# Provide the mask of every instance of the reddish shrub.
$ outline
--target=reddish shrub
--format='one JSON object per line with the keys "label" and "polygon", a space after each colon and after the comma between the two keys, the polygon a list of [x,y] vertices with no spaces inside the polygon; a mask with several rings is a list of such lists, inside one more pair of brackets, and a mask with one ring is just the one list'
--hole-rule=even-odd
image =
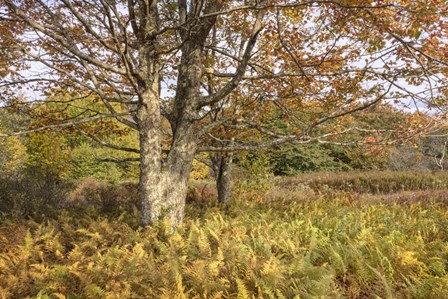
{"label": "reddish shrub", "polygon": [[70,193],[66,201],[66,207],[84,207],[91,206],[98,207],[106,211],[112,211],[121,208],[127,208],[138,204],[138,187],[134,184],[129,183],[118,185],[113,185],[91,178],[86,178],[79,181],[75,190]]}

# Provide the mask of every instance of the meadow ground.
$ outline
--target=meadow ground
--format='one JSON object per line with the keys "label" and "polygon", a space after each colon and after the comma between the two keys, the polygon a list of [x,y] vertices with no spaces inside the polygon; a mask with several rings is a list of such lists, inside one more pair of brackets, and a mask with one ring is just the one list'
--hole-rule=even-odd
{"label": "meadow ground", "polygon": [[90,205],[62,210],[26,220],[19,220],[4,216],[0,219],[0,298],[356,298],[448,298],[448,176],[444,174],[378,173],[356,173],[352,174],[315,174],[292,178],[278,178],[262,181],[241,183],[236,188],[232,202],[224,206],[217,205],[207,185],[196,184],[189,198],[186,222],[172,234],[167,223],[144,229],[138,227],[138,210],[131,207],[104,210]]}

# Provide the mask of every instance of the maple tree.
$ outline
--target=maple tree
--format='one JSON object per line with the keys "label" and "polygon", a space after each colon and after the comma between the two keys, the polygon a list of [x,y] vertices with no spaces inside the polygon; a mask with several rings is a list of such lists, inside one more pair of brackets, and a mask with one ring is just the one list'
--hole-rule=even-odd
{"label": "maple tree", "polygon": [[[97,141],[119,150],[138,152],[140,165],[141,223],[147,225],[161,218],[168,218],[174,226],[183,220],[188,178],[196,152],[214,152],[215,170],[225,174],[233,151],[248,151],[286,143],[306,144],[314,142],[344,144],[372,144],[392,142],[398,138],[410,138],[434,126],[442,117],[447,92],[446,83],[448,43],[447,3],[443,1],[365,0],[361,1],[343,0],[258,0],[225,1],[217,0],[72,0],[49,1],[43,0],[0,0],[0,50],[4,58],[0,64],[1,98],[5,106],[24,105],[31,107],[40,101],[39,96],[25,103],[14,101],[20,87],[50,96],[56,90],[64,89],[71,98],[63,101],[75,106],[93,94],[105,108],[70,118],[56,119],[40,127],[21,131],[15,135],[54,128],[77,128],[87,122],[112,119],[137,131],[139,135],[139,149],[131,149],[105,143],[97,132],[84,132]],[[355,127],[343,119],[350,115],[373,106],[393,102],[398,106],[416,109],[433,108],[432,117],[411,128],[397,128],[392,135],[389,129]],[[265,124],[274,109],[285,121],[285,128],[271,128]],[[358,131],[356,139],[346,137]],[[217,175],[218,181],[226,177]]]}

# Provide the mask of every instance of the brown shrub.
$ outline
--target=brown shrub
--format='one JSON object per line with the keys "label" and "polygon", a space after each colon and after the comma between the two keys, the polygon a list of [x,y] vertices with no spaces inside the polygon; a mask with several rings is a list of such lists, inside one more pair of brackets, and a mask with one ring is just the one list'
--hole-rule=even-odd
{"label": "brown shrub", "polygon": [[109,212],[121,209],[126,209],[138,204],[138,186],[135,184],[129,183],[117,185],[112,185],[108,183],[97,180],[93,178],[86,178],[79,181],[76,188],[68,196],[66,202],[66,207],[86,207],[91,206],[100,208],[104,211]]}
{"label": "brown shrub", "polygon": [[194,186],[191,186],[188,190],[187,197],[186,199],[187,203],[198,203],[203,202],[216,201],[217,197],[217,193],[216,188],[213,187],[208,184],[198,184]]}
{"label": "brown shrub", "polygon": [[275,178],[275,183],[284,188],[294,188],[294,186],[302,184],[308,186],[317,192],[328,188],[334,190],[352,192],[380,194],[384,194],[408,191],[439,190],[448,189],[448,172],[432,172],[422,171],[416,172],[404,171],[400,172],[390,171],[371,171],[367,172],[362,172],[320,173],[304,174],[299,176]]}
{"label": "brown shrub", "polygon": [[44,214],[52,213],[62,206],[70,187],[68,183],[63,182],[55,177],[51,176],[40,177],[38,178],[32,174],[19,177],[0,177],[0,212],[18,219],[21,218],[32,217]]}

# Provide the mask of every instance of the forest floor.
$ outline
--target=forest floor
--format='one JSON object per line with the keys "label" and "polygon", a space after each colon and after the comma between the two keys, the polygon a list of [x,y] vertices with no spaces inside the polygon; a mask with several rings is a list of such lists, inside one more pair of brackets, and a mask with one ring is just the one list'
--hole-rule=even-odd
{"label": "forest floor", "polygon": [[225,205],[218,205],[208,184],[196,183],[189,193],[186,222],[171,233],[168,222],[146,229],[138,228],[138,208],[127,206],[107,210],[87,205],[20,220],[7,216],[0,217],[0,298],[448,298],[448,176],[444,174],[384,173],[373,172],[344,174],[311,174],[298,177],[274,178],[236,183],[232,201]]}

